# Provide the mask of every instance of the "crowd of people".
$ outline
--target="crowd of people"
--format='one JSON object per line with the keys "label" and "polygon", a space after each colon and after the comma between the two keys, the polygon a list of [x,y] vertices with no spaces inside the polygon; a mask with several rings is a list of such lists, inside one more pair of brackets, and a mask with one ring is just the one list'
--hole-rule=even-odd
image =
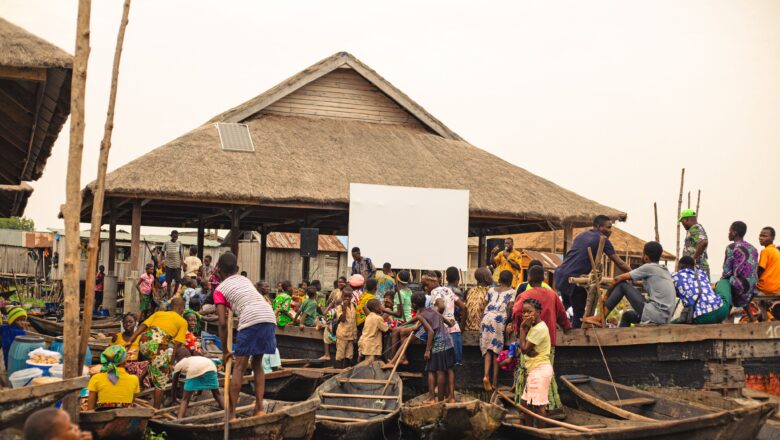
{"label": "crowd of people", "polygon": [[[276,343],[276,329],[294,326],[322,331],[323,359],[329,359],[335,345],[334,366],[345,368],[357,361],[385,361],[387,366],[408,364],[403,347],[409,337],[423,343],[430,402],[455,400],[455,375],[463,360],[463,331],[480,332],[479,345],[484,361],[482,384],[488,393],[497,387],[499,371],[513,372],[515,400],[541,414],[561,407],[553,372],[557,331],[586,326],[623,326],[676,323],[703,324],[724,322],[741,312],[743,322],[780,317],[780,305],[765,298],[780,293],[780,252],[774,247],[775,230],[767,226],[760,231],[761,254],[745,240],[747,226],[739,220],[731,224],[721,277],[713,281],[708,263],[708,236],[693,210],[685,210],[679,219],[686,232],[683,254],[674,271],[659,263],[664,249],[655,241],[644,244],[641,267],[632,268],[618,256],[609,240],[613,223],[607,216],[596,216],[592,229],[577,235],[555,274],[553,287],[543,263],[534,259],[525,268],[511,238],[505,239],[503,249],[491,249],[491,264],[474,271],[475,285],[466,290],[458,268],[423,273],[417,286],[409,270],[394,270],[389,262],[379,268],[355,246],[350,276],[339,276],[328,293],[320,281],[280,282],[273,290],[265,280],[253,284],[239,268],[236,256],[229,252],[221,255],[215,265],[207,254],[202,262],[191,247],[186,259],[175,230],[158,258],[154,258],[134,287],[141,295],[141,316],[126,312],[122,319],[122,331],[113,336],[112,345],[101,354],[101,364],[89,382],[88,408],[128,406],[142,388],[154,388],[153,406],[160,408],[171,383],[170,402],[179,402],[179,417],[183,417],[193,392],[210,392],[233,418],[244,372],[252,367],[256,393],[255,414],[263,414],[264,374],[282,365]],[[570,278],[589,274],[591,267],[589,253],[594,255],[603,236],[605,253],[622,272],[606,291],[602,316],[584,316],[588,293],[585,288],[570,282]],[[26,311],[18,307],[6,310],[8,324],[0,327],[4,356],[15,336],[23,333]],[[233,356],[234,364],[229,400],[223,403],[217,379],[217,370]],[[237,336],[231,352],[227,344],[230,311],[238,317]],[[217,335],[210,336],[203,331],[207,321],[217,326]],[[208,337],[222,352],[204,349],[202,342]],[[183,379],[183,393],[179,400],[178,385]]]}

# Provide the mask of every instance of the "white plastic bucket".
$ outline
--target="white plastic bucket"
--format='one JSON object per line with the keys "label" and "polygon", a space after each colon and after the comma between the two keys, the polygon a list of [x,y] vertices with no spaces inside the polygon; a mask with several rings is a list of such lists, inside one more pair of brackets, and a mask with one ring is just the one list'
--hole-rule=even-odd
{"label": "white plastic bucket", "polygon": [[11,383],[13,388],[17,388],[26,386],[31,384],[32,380],[39,377],[43,376],[43,371],[39,368],[28,368],[26,369],[19,370],[13,373],[9,376],[9,380]]}

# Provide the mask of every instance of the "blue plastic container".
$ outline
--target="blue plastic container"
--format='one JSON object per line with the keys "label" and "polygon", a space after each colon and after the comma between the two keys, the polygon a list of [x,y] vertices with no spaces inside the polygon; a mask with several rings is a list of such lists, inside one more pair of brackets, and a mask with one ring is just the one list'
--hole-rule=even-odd
{"label": "blue plastic container", "polygon": [[28,368],[26,363],[28,359],[28,353],[38,348],[42,348],[44,345],[44,341],[42,337],[24,335],[20,335],[15,338],[9,351],[8,366],[8,374]]}
{"label": "blue plastic container", "polygon": [[[57,352],[61,354],[64,360],[64,350],[63,341],[62,337],[56,337],[51,343],[49,350]],[[91,350],[88,345],[85,354],[84,365],[91,366],[92,364],[92,354]]]}

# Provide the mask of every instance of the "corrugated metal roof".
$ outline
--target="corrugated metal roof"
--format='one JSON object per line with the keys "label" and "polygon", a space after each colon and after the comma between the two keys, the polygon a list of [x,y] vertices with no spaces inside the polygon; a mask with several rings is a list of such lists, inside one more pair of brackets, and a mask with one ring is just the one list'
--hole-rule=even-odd
{"label": "corrugated metal roof", "polygon": [[523,249],[522,252],[529,256],[532,260],[535,259],[541,261],[544,265],[545,269],[557,269],[563,261],[561,257],[557,254],[545,252]]}
{"label": "corrugated metal roof", "polygon": [[[141,243],[145,240],[151,245],[165,243],[171,238],[166,235],[142,234],[141,237]],[[186,246],[193,246],[197,245],[197,236],[179,235],[179,241]],[[117,230],[116,235],[117,242],[130,242],[132,238],[130,233],[123,230]],[[215,240],[205,239],[204,242],[204,247],[220,247],[221,243]],[[109,236],[109,232],[101,229],[100,238],[102,240],[108,240]],[[81,239],[88,239],[90,234],[90,230],[84,230],[80,232]],[[61,237],[65,235],[64,230],[60,229],[50,229],[50,231],[55,233]]]}
{"label": "corrugated metal roof", "polygon": [[[297,233],[273,232],[268,234],[267,243],[267,248],[300,249],[300,235]],[[346,249],[336,235],[318,235],[318,250],[325,252],[346,252]]]}
{"label": "corrugated metal roof", "polygon": [[21,230],[9,229],[0,229],[0,245],[24,247],[24,237],[25,231]]}

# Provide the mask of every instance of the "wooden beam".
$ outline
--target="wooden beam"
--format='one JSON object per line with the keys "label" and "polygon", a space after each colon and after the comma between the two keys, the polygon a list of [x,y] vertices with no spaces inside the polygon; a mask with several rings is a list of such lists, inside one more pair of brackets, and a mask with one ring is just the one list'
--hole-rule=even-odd
{"label": "wooden beam", "polygon": [[33,148],[37,138],[36,133],[38,126],[38,120],[46,86],[46,82],[45,80],[37,84],[36,97],[35,111],[33,115],[32,124],[30,131],[29,141],[27,147],[27,155],[21,175],[22,180],[28,180],[27,171],[30,165]]}
{"label": "wooden beam", "polygon": [[32,67],[22,67],[0,66],[0,78],[5,78],[18,80],[35,81],[41,82],[46,81],[46,68]]}
{"label": "wooden beam", "polygon": [[573,240],[573,223],[565,223],[564,226],[563,249],[563,255],[565,256],[572,244]]}
{"label": "wooden beam", "polygon": [[240,220],[239,213],[239,208],[235,207],[231,212],[231,242],[230,244],[231,252],[238,256],[239,244],[239,232],[240,234],[239,225]]}
{"label": "wooden beam", "polygon": [[197,243],[197,254],[198,258],[202,261],[204,256],[204,252],[205,232],[205,220],[202,215],[198,217]]}
{"label": "wooden beam", "polygon": [[260,231],[261,235],[260,252],[260,279],[266,280],[267,262],[267,247],[268,229],[265,225],[262,226]]}
{"label": "wooden beam", "polygon": [[487,251],[486,246],[486,235],[484,229],[480,227],[478,238],[478,251],[476,268],[482,267],[486,265]]}
{"label": "wooden beam", "polygon": [[112,275],[116,275],[115,267],[116,249],[116,235],[117,219],[113,215],[109,215],[109,234],[108,257],[108,273]]}
{"label": "wooden beam", "polygon": [[132,271],[139,270],[140,250],[140,238],[141,234],[140,231],[142,219],[142,208],[140,200],[136,200],[133,202],[132,211],[131,236],[131,265],[130,270]]}

